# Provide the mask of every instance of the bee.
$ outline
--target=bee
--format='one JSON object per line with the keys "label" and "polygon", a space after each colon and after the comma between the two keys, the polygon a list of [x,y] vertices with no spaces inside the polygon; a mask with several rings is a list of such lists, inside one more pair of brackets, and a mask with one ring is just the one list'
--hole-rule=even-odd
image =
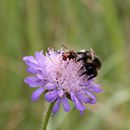
{"label": "bee", "polygon": [[96,56],[95,52],[91,49],[87,51],[86,50],[78,51],[70,50],[69,52],[68,50],[62,54],[62,58],[65,62],[68,58],[69,60],[73,59],[77,62],[81,62],[82,63],[82,67],[80,69],[84,71],[82,72],[81,76],[86,75],[88,77],[88,81],[89,80],[97,76],[98,72],[98,71],[101,67],[101,63],[100,59]]}
{"label": "bee", "polygon": [[88,79],[89,80],[97,76],[98,72],[98,71],[101,67],[101,63],[100,59],[96,56],[95,52],[91,49],[88,51],[81,51],[76,53],[77,55],[77,62],[82,62],[83,64],[84,65],[80,68],[84,70],[82,74],[80,75],[87,75]]}

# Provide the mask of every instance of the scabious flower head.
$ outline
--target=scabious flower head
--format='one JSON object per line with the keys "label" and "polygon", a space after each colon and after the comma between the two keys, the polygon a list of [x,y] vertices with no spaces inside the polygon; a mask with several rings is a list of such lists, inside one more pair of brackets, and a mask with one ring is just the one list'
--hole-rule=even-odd
{"label": "scabious flower head", "polygon": [[70,99],[74,104],[76,108],[80,111],[84,111],[85,109],[84,103],[87,104],[87,103],[92,104],[96,103],[96,98],[94,94],[95,92],[98,93],[102,91],[102,89],[98,86],[100,85],[94,84],[94,79],[88,80],[87,76],[81,75],[83,70],[81,69],[83,65],[83,63],[81,62],[77,62],[73,59],[69,60],[71,59],[63,60],[63,59],[62,55],[64,51],[63,50],[55,51],[53,49],[49,49],[47,53],[44,55],[42,51],[41,52],[37,52],[35,53],[35,57],[31,56],[27,56],[23,57],[23,59],[27,65],[28,66],[27,71],[32,74],[31,76],[27,77],[24,81],[31,87],[36,87],[37,89],[33,92],[32,96],[32,100],[34,101],[38,100],[39,96],[43,93],[46,100],[46,101],[51,102],[56,102],[52,110],[55,114],[59,109],[60,104],[62,104],[64,110],[67,112],[70,110],[70,106],[68,100]]}

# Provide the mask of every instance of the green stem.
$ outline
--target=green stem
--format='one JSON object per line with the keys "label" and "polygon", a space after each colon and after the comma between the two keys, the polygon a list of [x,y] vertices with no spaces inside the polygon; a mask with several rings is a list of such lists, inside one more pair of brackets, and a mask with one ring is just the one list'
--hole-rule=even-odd
{"label": "green stem", "polygon": [[46,112],[45,117],[42,121],[40,130],[46,130],[47,128],[48,123],[51,113],[53,107],[55,102],[54,102],[50,103],[50,104],[48,108],[48,111]]}

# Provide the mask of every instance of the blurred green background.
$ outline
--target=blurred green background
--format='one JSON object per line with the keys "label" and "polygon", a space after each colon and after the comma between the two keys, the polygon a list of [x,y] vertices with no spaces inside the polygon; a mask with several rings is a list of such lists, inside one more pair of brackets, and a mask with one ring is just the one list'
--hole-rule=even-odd
{"label": "blurred green background", "polygon": [[0,0],[0,130],[38,130],[40,126],[43,110],[44,112],[46,106],[43,99],[43,95],[35,104],[30,100],[31,93],[35,90],[29,88],[23,81],[26,76],[27,76],[26,67],[21,58],[26,55],[33,55],[35,51],[45,50],[46,52],[48,47],[52,47],[56,49],[60,49],[63,43],[69,49],[73,49],[77,50],[93,48],[102,60],[102,68],[97,78],[96,82],[100,84],[104,90],[104,93],[97,95],[97,103],[94,105],[86,105],[87,109],[82,117],[77,110],[66,113],[61,109],[59,113],[51,118],[48,128],[48,130],[115,130],[130,130],[130,1],[128,0],[53,0]]}

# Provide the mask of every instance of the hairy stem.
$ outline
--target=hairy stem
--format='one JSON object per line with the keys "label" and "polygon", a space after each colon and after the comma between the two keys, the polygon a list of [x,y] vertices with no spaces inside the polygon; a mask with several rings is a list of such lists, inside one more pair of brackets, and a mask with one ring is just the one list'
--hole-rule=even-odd
{"label": "hairy stem", "polygon": [[50,104],[46,113],[45,112],[45,117],[42,121],[40,130],[46,130],[47,128],[48,123],[52,110],[53,107],[55,102],[54,102],[50,103]]}

